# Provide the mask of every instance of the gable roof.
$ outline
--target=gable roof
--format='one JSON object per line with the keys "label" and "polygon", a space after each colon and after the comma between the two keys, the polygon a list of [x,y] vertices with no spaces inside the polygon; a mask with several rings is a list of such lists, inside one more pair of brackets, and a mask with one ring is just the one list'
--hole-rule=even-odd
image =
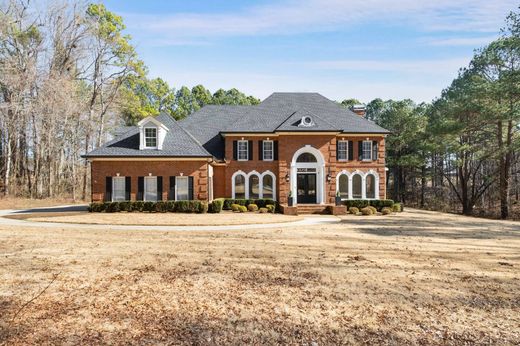
{"label": "gable roof", "polygon": [[101,157],[209,157],[213,156],[207,151],[206,151],[198,140],[184,129],[168,114],[162,114],[153,119],[168,129],[164,141],[162,150],[147,149],[145,150],[139,150],[139,126],[132,127],[127,131],[100,147],[83,156],[88,158]]}
{"label": "gable roof", "polygon": [[[277,127],[275,131],[306,131],[310,132],[321,131],[333,131],[337,132],[341,130],[322,118],[306,109],[307,108],[301,108],[292,114],[283,122]],[[305,117],[310,117],[312,121],[312,125],[307,127],[302,125],[302,119]]]}

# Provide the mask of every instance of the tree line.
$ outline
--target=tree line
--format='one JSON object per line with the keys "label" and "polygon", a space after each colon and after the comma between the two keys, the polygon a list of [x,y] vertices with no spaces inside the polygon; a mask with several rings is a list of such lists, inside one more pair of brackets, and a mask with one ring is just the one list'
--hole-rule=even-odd
{"label": "tree line", "polygon": [[117,126],[134,124],[139,118],[165,111],[179,120],[206,104],[256,104],[260,101],[235,89],[227,90],[219,89],[213,95],[204,86],[173,88],[160,78],[149,79],[146,66],[139,58],[129,36],[124,33],[125,26],[121,17],[105,8],[103,4],[88,4],[65,0],[34,3],[28,0],[8,0],[0,3],[0,191],[5,195],[39,198],[70,196],[75,199],[85,199],[89,194],[89,166],[81,155],[101,145]]}
{"label": "tree line", "polygon": [[[516,206],[519,200],[519,152],[520,144],[519,131],[520,109],[520,13],[511,12],[499,38],[488,45],[476,51],[469,65],[461,69],[458,75],[439,97],[429,103],[417,104],[410,100],[387,100],[375,99],[366,105],[366,117],[393,132],[386,139],[386,159],[388,170],[387,190],[391,198],[412,206],[436,210],[460,212],[467,215],[476,214],[485,216],[506,218],[516,211],[515,217],[519,216]],[[354,99],[347,99],[340,103],[348,107],[360,102]]]}
{"label": "tree line", "polygon": [[[207,104],[256,105],[260,100],[234,89],[211,92],[202,85],[174,88],[161,78],[149,78],[146,66],[139,58],[125,29],[122,18],[99,4],[81,4],[71,1],[45,2],[45,12],[27,0],[9,0],[0,6],[0,190],[6,195],[40,198],[70,196],[75,199],[85,199],[89,194],[89,166],[80,156],[102,144],[119,126],[135,124],[144,117],[165,112],[180,120]],[[386,160],[388,169],[387,190],[390,197],[407,205],[430,209],[509,218],[520,198],[518,125],[520,116],[520,14],[511,11],[499,38],[477,51],[468,66],[462,68],[453,82],[433,102],[417,104],[410,100],[373,100],[366,105],[368,119],[392,131],[386,140]],[[361,103],[357,99],[346,99],[340,103],[346,107]]]}

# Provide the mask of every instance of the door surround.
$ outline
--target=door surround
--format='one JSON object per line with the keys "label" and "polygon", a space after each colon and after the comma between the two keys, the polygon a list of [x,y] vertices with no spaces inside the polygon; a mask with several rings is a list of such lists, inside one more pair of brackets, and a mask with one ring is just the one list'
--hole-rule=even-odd
{"label": "door surround", "polygon": [[[325,161],[321,152],[310,145],[306,145],[298,150],[294,153],[291,163],[290,172],[290,190],[292,193],[294,205],[298,205],[297,190],[297,177],[298,169],[313,168],[316,170],[316,204],[324,204],[325,198],[324,199],[325,187]],[[316,162],[296,162],[298,157],[304,153],[312,154],[316,158]]]}

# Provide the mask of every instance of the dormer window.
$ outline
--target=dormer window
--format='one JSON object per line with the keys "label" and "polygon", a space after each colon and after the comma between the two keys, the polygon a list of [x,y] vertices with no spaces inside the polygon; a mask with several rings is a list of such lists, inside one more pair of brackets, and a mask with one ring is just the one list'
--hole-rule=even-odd
{"label": "dormer window", "polygon": [[156,148],[157,146],[157,128],[153,127],[148,127],[144,129],[145,131],[145,147],[148,148]]}

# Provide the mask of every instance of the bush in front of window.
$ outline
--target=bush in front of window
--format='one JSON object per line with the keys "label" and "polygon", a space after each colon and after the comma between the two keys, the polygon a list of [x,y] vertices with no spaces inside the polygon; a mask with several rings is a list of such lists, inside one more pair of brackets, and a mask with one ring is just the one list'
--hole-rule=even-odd
{"label": "bush in front of window", "polygon": [[276,206],[271,204],[267,204],[269,205],[266,205],[266,208],[269,213],[275,213],[276,210]]}
{"label": "bush in front of window", "polygon": [[258,210],[258,206],[255,204],[252,203],[247,206],[248,211],[253,212],[259,211]]}
{"label": "bush in front of window", "polygon": [[248,210],[246,206],[239,205],[241,206],[238,207],[238,211],[241,213],[247,212]]}
{"label": "bush in front of window", "polygon": [[373,210],[368,207],[363,208],[361,209],[361,213],[364,215],[373,215]]}
{"label": "bush in front of window", "polygon": [[388,207],[384,207],[383,209],[382,207],[381,213],[382,211],[382,215],[388,215],[392,213],[392,209]]}
{"label": "bush in front of window", "polygon": [[392,208],[394,205],[394,201],[390,199],[375,200],[359,199],[356,199],[352,200],[344,200],[343,203],[350,211],[350,207],[355,207],[359,209],[361,209],[370,206],[374,207],[378,210],[376,211],[381,211],[382,208],[387,207]]}
{"label": "bush in front of window", "polygon": [[349,207],[348,210],[350,214],[352,214],[357,215],[359,212],[359,208],[355,207]]}
{"label": "bush in front of window", "polygon": [[[91,203],[88,208],[88,212],[103,212],[107,213],[122,212],[130,212],[134,211],[141,212],[164,212],[187,213],[204,213],[208,212],[209,206],[207,202],[203,201],[194,200],[192,201],[159,201],[155,202],[151,201],[129,201],[117,202]],[[219,201],[215,203],[219,205],[216,210],[221,210],[222,208],[223,201]]]}
{"label": "bush in front of window", "polygon": [[235,204],[248,207],[247,206],[250,204],[255,204],[260,208],[265,208],[269,205],[274,205],[275,207],[278,203],[274,200],[269,198],[259,199],[239,199],[225,198],[224,201],[223,209],[226,210],[232,210],[231,207],[232,204]]}

